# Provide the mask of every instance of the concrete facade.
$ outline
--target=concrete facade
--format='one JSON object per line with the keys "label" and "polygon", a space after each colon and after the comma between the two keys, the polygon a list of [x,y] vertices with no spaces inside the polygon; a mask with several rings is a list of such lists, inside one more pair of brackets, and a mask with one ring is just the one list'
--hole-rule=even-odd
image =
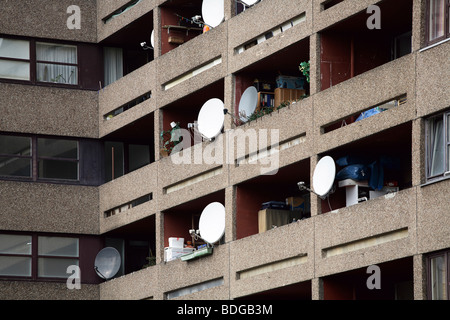
{"label": "concrete facade", "polygon": [[[144,132],[132,130],[138,126],[153,136],[152,163],[111,181],[103,181],[96,186],[5,180],[0,180],[0,232],[88,235],[100,239],[133,236],[133,230],[145,231],[149,224],[153,228],[156,265],[95,284],[82,284],[82,290],[67,290],[64,282],[47,282],[42,280],[0,279],[0,299],[167,299],[182,289],[192,290],[190,294],[179,295],[174,299],[231,299],[270,297],[317,300],[335,298],[336,286],[346,274],[377,265],[394,279],[389,283],[397,287],[396,277],[411,284],[413,299],[428,299],[426,260],[429,254],[450,248],[449,179],[426,184],[425,123],[429,116],[450,110],[450,94],[448,85],[450,41],[424,50],[425,0],[402,1],[402,5],[411,11],[412,52],[362,72],[325,90],[321,90],[321,36],[350,17],[370,17],[365,11],[375,0],[344,0],[324,10],[324,0],[264,0],[236,15],[235,0],[224,0],[225,20],[218,26],[163,54],[162,34],[169,31],[162,26],[162,9],[177,5],[182,16],[183,3],[193,3],[197,11],[201,9],[201,1],[142,0],[122,14],[105,23],[103,19],[131,2],[106,0],[48,1],[0,1],[0,37],[14,36],[90,44],[101,47],[119,32],[131,28],[136,20],[150,13],[155,34],[153,59],[115,82],[97,91],[0,82],[0,133],[86,138],[101,142]],[[301,61],[292,60],[292,50],[309,54],[311,78],[308,97],[254,121],[236,127],[231,116],[225,115],[224,134],[232,129],[254,130],[279,130],[279,144],[286,147],[279,151],[279,175],[261,176],[261,165],[238,165],[234,163],[178,164],[160,154],[160,132],[167,129],[166,120],[185,117],[192,122],[210,91],[224,101],[225,107],[233,113],[242,90],[238,85],[241,78],[264,73],[266,68],[277,75],[270,65],[273,58],[290,62],[293,73]],[[348,207],[344,205],[328,211],[328,202],[310,193],[311,217],[261,233],[248,231],[257,219],[248,217],[240,204],[259,201],[256,193],[273,189],[274,196],[303,179],[310,185],[317,162],[325,155],[339,156],[353,150],[369,150],[372,144],[377,148],[387,144],[392,153],[406,159],[402,172],[400,191]],[[199,214],[205,203],[220,201],[226,207],[226,228],[223,242],[215,247],[212,255],[192,261],[164,261],[164,249],[171,231],[181,227],[169,221],[185,221],[191,210]],[[408,102],[375,116],[325,132],[325,128],[368,109],[404,95]],[[238,54],[236,48],[299,16],[305,20]],[[68,30],[66,8],[73,4],[80,5],[82,18],[81,30]],[[152,97],[107,121],[103,116],[150,91]],[[166,90],[167,84],[219,58],[220,63]],[[152,194],[150,201],[111,216],[104,214],[147,194]],[[390,266],[398,260],[408,267],[406,281],[402,269]],[[205,141],[200,144],[203,151],[221,142],[219,138],[213,142]],[[354,277],[353,287],[366,284],[364,278]],[[203,290],[196,288],[203,283],[220,283]]]}

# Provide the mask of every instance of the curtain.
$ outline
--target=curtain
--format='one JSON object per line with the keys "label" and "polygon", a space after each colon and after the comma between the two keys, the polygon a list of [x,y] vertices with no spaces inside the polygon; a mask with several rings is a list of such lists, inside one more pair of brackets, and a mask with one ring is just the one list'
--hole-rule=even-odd
{"label": "curtain", "polygon": [[104,50],[104,76],[105,86],[110,84],[123,77],[123,52],[121,48],[116,48],[106,47]]}
{"label": "curtain", "polygon": [[37,43],[36,46],[37,72],[37,80],[43,82],[50,82],[70,84],[74,85],[78,84],[77,52],[77,47],[75,46],[62,45],[42,43]]}
{"label": "curtain", "polygon": [[438,118],[431,121],[430,122],[428,142],[429,146],[429,175],[433,176],[441,174],[444,172],[444,158],[445,148],[444,141],[443,122],[443,118]]}
{"label": "curtain", "polygon": [[430,0],[429,17],[429,40],[431,41],[440,37],[444,35],[445,29],[444,31],[445,25],[445,4],[446,0]]}

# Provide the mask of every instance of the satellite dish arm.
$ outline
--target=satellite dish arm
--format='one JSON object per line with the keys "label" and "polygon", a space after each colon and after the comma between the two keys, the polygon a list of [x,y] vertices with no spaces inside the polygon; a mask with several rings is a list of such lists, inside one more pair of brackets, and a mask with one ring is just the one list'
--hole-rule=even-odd
{"label": "satellite dish arm", "polygon": [[305,185],[304,181],[301,181],[297,183],[298,187],[299,187],[300,191],[306,190],[316,195],[323,200],[325,200],[327,196],[328,195],[324,196],[321,196],[319,195],[311,189],[305,186]]}
{"label": "satellite dish arm", "polygon": [[97,266],[94,266],[95,271],[105,280],[106,280],[106,278],[100,271]]}

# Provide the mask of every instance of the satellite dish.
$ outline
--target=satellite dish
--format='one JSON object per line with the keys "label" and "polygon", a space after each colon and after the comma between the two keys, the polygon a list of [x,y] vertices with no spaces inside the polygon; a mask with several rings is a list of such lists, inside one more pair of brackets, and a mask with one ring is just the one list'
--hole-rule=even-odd
{"label": "satellite dish", "polygon": [[151,44],[151,45],[154,49],[154,30],[152,30],[151,37],[150,36]]}
{"label": "satellite dish", "polygon": [[200,237],[208,243],[211,244],[215,243],[220,240],[223,236],[225,232],[225,207],[221,203],[217,202],[213,202],[206,206],[203,211],[200,217],[199,223],[199,227]]}
{"label": "satellite dish", "polygon": [[253,86],[251,86],[246,89],[241,97],[239,105],[239,112],[241,121],[245,122],[247,121],[249,116],[252,115],[256,108],[257,107],[258,97],[257,89]]}
{"label": "satellite dish", "polygon": [[102,278],[106,280],[110,279],[116,275],[120,267],[121,263],[121,258],[119,253],[116,248],[110,247],[106,247],[101,250],[96,256],[94,264],[94,268],[97,274]]}
{"label": "satellite dish", "polygon": [[259,1],[261,0],[241,0],[244,4],[248,6],[252,6],[253,5]]}
{"label": "satellite dish", "polygon": [[202,7],[202,16],[204,20],[207,25],[213,28],[218,26],[224,19],[224,0],[203,0]]}
{"label": "satellite dish", "polygon": [[221,133],[221,131],[224,125],[224,120],[225,116],[224,111],[224,103],[220,99],[214,98],[207,101],[202,107],[199,113],[198,118],[198,131],[206,138],[211,140]]}
{"label": "satellite dish", "polygon": [[334,183],[336,172],[336,167],[333,158],[329,156],[325,156],[318,162],[313,175],[313,188],[316,194],[321,197],[328,195],[332,188]]}

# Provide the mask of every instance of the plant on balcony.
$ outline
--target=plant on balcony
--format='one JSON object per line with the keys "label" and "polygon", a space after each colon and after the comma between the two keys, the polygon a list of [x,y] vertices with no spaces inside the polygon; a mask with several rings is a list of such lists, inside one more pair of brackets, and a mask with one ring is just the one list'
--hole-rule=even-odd
{"label": "plant on balcony", "polygon": [[301,62],[299,66],[299,69],[306,78],[306,80],[309,84],[310,80],[310,61],[303,61],[305,62]]}
{"label": "plant on balcony", "polygon": [[161,131],[160,135],[161,143],[162,146],[160,151],[162,156],[169,156],[175,146],[182,141],[182,137],[179,133],[180,126],[179,123],[173,123],[170,125],[173,127],[169,130],[165,130]]}

